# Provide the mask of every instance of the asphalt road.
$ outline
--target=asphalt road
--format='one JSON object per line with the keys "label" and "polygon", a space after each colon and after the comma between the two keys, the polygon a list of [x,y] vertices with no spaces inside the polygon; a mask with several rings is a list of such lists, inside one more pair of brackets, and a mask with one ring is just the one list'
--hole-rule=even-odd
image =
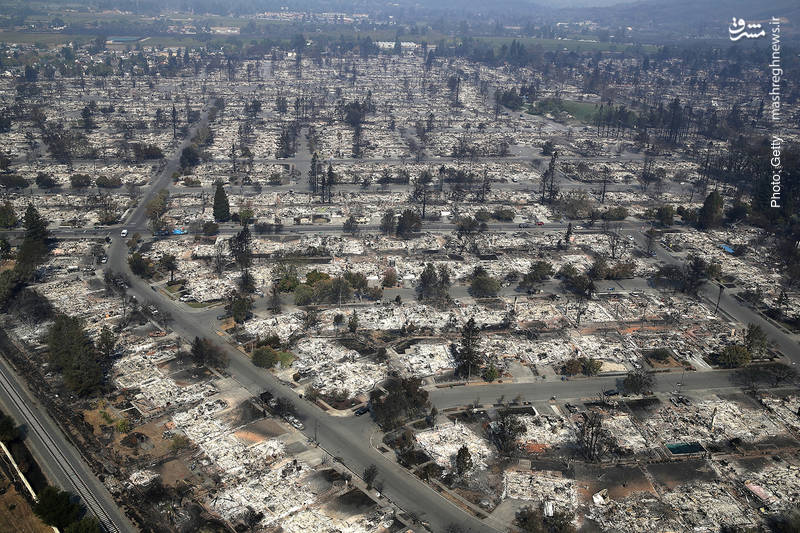
{"label": "asphalt road", "polygon": [[90,513],[97,517],[107,532],[132,532],[137,530],[118,507],[111,495],[82,459],[78,451],[65,437],[62,431],[28,389],[23,380],[7,363],[4,358],[0,357],[0,406],[22,426],[25,444],[51,484],[78,495]]}

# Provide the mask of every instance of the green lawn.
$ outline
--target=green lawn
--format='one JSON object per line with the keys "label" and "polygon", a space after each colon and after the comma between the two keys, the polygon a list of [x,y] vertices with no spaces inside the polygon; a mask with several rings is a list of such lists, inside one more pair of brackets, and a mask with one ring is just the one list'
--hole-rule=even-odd
{"label": "green lawn", "polygon": [[279,359],[282,368],[286,368],[292,363],[295,358],[295,356],[290,352],[283,351],[279,351],[278,354]]}
{"label": "green lawn", "polygon": [[542,115],[548,113],[555,115],[562,111],[568,113],[577,120],[590,125],[600,105],[594,103],[565,100],[558,100],[551,98],[541,100],[532,105],[528,112],[532,114]]}

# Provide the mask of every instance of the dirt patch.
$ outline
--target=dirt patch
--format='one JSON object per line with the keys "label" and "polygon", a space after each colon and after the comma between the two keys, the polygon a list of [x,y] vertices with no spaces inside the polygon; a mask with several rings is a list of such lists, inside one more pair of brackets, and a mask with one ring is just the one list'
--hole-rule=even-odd
{"label": "dirt patch", "polygon": [[167,485],[174,486],[181,482],[186,482],[193,486],[195,477],[183,461],[179,459],[175,459],[162,464],[158,471],[164,484]]}
{"label": "dirt patch", "polygon": [[237,438],[240,432],[252,435],[252,439],[259,439],[253,442],[256,442],[277,437],[287,432],[286,428],[273,419],[266,418],[259,420],[257,420],[243,427],[237,434]]}
{"label": "dirt patch", "polygon": [[117,433],[114,438],[113,445],[116,451],[124,455],[129,457],[133,456],[141,458],[145,457],[154,458],[159,458],[167,456],[171,453],[170,447],[171,439],[164,439],[163,435],[166,428],[165,425],[169,420],[167,417],[162,419],[133,428],[129,433]]}
{"label": "dirt patch", "polygon": [[5,527],[9,527],[8,531],[12,530],[21,533],[52,533],[52,528],[48,527],[37,517],[33,513],[30,505],[26,499],[18,492],[8,478],[6,478],[0,471],[0,528]]}
{"label": "dirt patch", "polygon": [[604,468],[598,465],[581,464],[575,466],[575,474],[581,498],[590,502],[592,495],[603,489],[608,489],[608,496],[615,500],[621,500],[635,493],[648,492],[655,494],[655,490],[639,466],[620,465]]}
{"label": "dirt patch", "polygon": [[696,481],[713,481],[717,479],[717,475],[705,460],[689,460],[685,461],[650,464],[645,467],[657,483],[671,490],[680,485],[690,483]]}

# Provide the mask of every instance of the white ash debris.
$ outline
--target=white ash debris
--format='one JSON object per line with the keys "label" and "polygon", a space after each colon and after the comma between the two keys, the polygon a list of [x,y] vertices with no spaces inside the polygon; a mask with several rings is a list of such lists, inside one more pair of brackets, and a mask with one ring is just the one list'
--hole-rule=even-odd
{"label": "white ash debris", "polygon": [[528,443],[543,444],[549,446],[560,446],[576,442],[576,429],[569,421],[560,416],[530,415],[525,414],[518,417],[520,421],[524,424],[526,431],[517,439],[523,444]]}
{"label": "white ash debris", "polygon": [[[286,342],[295,334],[303,331],[303,312],[299,311],[291,313],[285,313],[278,316],[272,316],[264,318],[255,318],[245,322],[244,327],[248,334],[262,338],[265,338],[273,334],[278,336],[282,342]],[[359,321],[362,317],[359,313]]]}
{"label": "white ash debris", "polygon": [[577,508],[578,498],[576,483],[573,479],[563,477],[560,472],[544,471],[508,470],[503,473],[503,488],[502,499],[511,499],[540,502],[542,504],[552,503],[557,510],[561,511],[572,512]]}
{"label": "white ash debris", "polygon": [[487,352],[517,359],[535,365],[553,365],[562,363],[575,356],[575,346],[565,338],[532,340],[519,337],[506,337],[498,335],[487,335],[481,340],[481,344]]}
{"label": "white ash debris", "polygon": [[598,522],[604,531],[640,533],[671,533],[681,530],[683,526],[671,508],[658,497],[649,492],[641,492],[632,495],[622,500],[608,500],[604,506],[592,506],[587,513],[587,518]]}
{"label": "white ash debris", "polygon": [[334,532],[361,533],[380,533],[391,528],[393,520],[387,511],[379,510],[346,518],[339,518],[332,513],[328,513],[325,509],[314,508],[300,511],[288,517],[281,522],[281,529],[287,533],[330,533]]}
{"label": "white ash debris", "polygon": [[467,446],[475,468],[484,471],[495,455],[487,441],[465,425],[455,421],[447,423],[439,424],[432,429],[416,433],[415,438],[419,447],[440,466],[447,469],[454,469],[455,458],[461,446]]}
{"label": "white ash debris", "polygon": [[761,402],[772,414],[772,416],[796,433],[800,433],[800,396],[794,395],[788,395],[784,397],[780,397],[769,395],[761,397]]}
{"label": "white ash debris", "polygon": [[421,342],[413,345],[395,357],[390,361],[390,367],[395,368],[405,375],[420,377],[429,376],[437,373],[443,370],[455,368],[455,361],[452,355],[449,344]]}
{"label": "white ash debris", "polygon": [[91,332],[99,331],[108,320],[114,320],[122,315],[122,306],[120,298],[107,296],[104,289],[92,289],[88,282],[76,274],[72,274],[32,286],[32,289],[49,300],[57,310],[84,319],[87,330]]}
{"label": "white ash debris", "polygon": [[208,504],[225,519],[234,521],[240,517],[251,507],[265,514],[260,524],[264,527],[279,523],[290,515],[313,503],[317,497],[307,479],[312,471],[303,463],[293,464],[289,458],[285,458],[266,468],[262,465],[244,475],[244,472],[237,476],[226,474],[222,476],[222,488],[208,497]]}
{"label": "white ash debris", "polygon": [[158,363],[174,358],[177,348],[164,349],[153,343],[128,346],[126,355],[115,361],[113,368],[114,382],[119,389],[138,389],[133,401],[145,409],[150,408],[161,409],[169,406],[176,407],[199,401],[216,393],[216,389],[211,382],[205,381],[190,384],[186,386],[180,386],[172,379],[164,374],[159,367]]}
{"label": "white ash debris", "polygon": [[602,426],[606,433],[614,442],[619,449],[632,453],[640,453],[648,450],[651,445],[644,437],[627,414],[616,414],[603,418]]}
{"label": "white ash debris", "polygon": [[731,478],[741,482],[744,486],[757,500],[766,505],[771,509],[779,510],[795,508],[800,502],[800,466],[787,461],[775,462],[771,461],[761,468],[754,471],[736,462],[729,462],[727,467],[720,465],[721,469],[728,474]]}
{"label": "white ash debris", "polygon": [[643,423],[643,429],[651,439],[662,439],[665,443],[698,441],[705,443],[738,438],[746,442],[756,442],[785,432],[782,428],[765,416],[762,410],[741,407],[731,401],[719,400],[705,400],[688,405],[668,405],[661,408],[651,417]]}
{"label": "white ash debris", "polygon": [[152,470],[146,469],[138,470],[132,473],[128,478],[131,483],[136,486],[142,487],[146,487],[148,486],[159,477],[158,473]]}
{"label": "white ash debris", "polygon": [[[671,233],[664,236],[663,241],[669,246],[679,246],[684,252],[696,255],[711,263],[719,263],[723,274],[735,277],[746,289],[771,288],[773,292],[778,292],[776,288],[780,286],[781,268],[768,245],[773,242],[764,230],[741,225],[734,230],[714,230],[707,232],[693,230]],[[723,245],[735,250],[741,246],[747,250],[743,255],[726,252]]]}
{"label": "white ash debris", "polygon": [[[451,328],[460,327],[459,313],[455,311],[441,311],[430,306],[419,304],[410,304],[399,306],[378,306],[358,309],[358,316],[360,327],[371,330],[398,330],[411,324],[421,328],[429,328],[435,331],[445,331]],[[320,318],[322,323],[332,328],[333,319],[336,314],[343,314],[347,316],[352,312],[347,309],[334,308],[320,313]]]}
{"label": "white ash debris", "polygon": [[694,482],[681,485],[662,495],[662,499],[675,510],[684,526],[685,530],[696,531],[718,531],[720,524],[741,525],[751,525],[752,511],[744,508],[732,495],[726,485],[719,482]]}
{"label": "white ash debris", "polygon": [[566,319],[558,309],[559,305],[546,300],[530,298],[519,298],[515,306],[517,320],[522,323],[525,322],[535,321],[544,323],[548,329],[557,329],[566,323]]}
{"label": "white ash debris", "polygon": [[324,394],[331,394],[344,390],[354,396],[367,392],[380,382],[386,379],[387,371],[384,365],[371,362],[360,356],[358,352],[338,345],[333,339],[325,338],[308,338],[300,341],[294,348],[296,358],[292,365],[293,369],[303,376],[314,377],[313,383],[314,387]]}

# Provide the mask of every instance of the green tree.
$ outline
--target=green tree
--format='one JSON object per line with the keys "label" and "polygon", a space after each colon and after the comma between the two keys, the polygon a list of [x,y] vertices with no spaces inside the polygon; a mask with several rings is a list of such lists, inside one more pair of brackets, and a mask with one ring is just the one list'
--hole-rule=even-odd
{"label": "green tree", "polygon": [[371,464],[363,471],[363,479],[367,486],[367,489],[371,489],[373,484],[377,477],[378,473],[377,467],[373,464]]}
{"label": "green tree", "polygon": [[348,320],[348,329],[351,333],[355,334],[359,326],[359,321],[358,316],[355,309]]}
{"label": "green tree", "polygon": [[483,272],[473,277],[470,284],[470,293],[477,298],[487,298],[496,297],[500,288],[500,282],[487,274],[487,273]]}
{"label": "green tree", "polygon": [[530,506],[525,506],[516,513],[515,521],[517,525],[523,533],[575,533],[576,530],[572,524],[573,517],[562,511],[555,511],[552,516],[545,516],[541,509]]}
{"label": "green tree", "polygon": [[277,284],[273,283],[270,289],[270,300],[269,307],[273,314],[280,314],[282,307],[282,305],[279,288]]}
{"label": "green tree", "polygon": [[532,263],[528,272],[523,277],[519,284],[520,288],[527,289],[533,288],[537,284],[547,279],[554,274],[552,264],[546,261],[537,261]]}
{"label": "green tree", "polygon": [[395,232],[396,224],[395,211],[390,209],[386,211],[383,215],[379,226],[380,230],[383,234],[387,235],[391,234]]}
{"label": "green tree", "polygon": [[581,357],[579,360],[582,366],[582,372],[587,376],[594,376],[598,374],[602,366],[602,361],[591,357]]}
{"label": "green tree", "polygon": [[314,289],[306,284],[302,284],[297,286],[294,292],[294,299],[295,305],[300,306],[304,306],[309,305],[312,303],[314,295]]}
{"label": "green tree", "polygon": [[113,354],[116,346],[117,338],[108,326],[104,325],[101,331],[97,342],[97,346],[100,353],[105,361],[109,361]]}
{"label": "green tree", "polygon": [[404,238],[410,238],[413,234],[421,229],[421,219],[418,213],[411,209],[405,209],[402,213],[397,222],[396,231],[397,236]]}
{"label": "green tree", "polygon": [[250,298],[242,296],[239,296],[231,303],[231,313],[236,323],[244,323],[252,308],[252,302]]}
{"label": "green tree", "polygon": [[653,375],[650,373],[640,369],[628,372],[623,382],[624,389],[629,393],[634,394],[643,394],[649,392],[652,388],[654,381]]}
{"label": "green tree", "polygon": [[343,224],[342,230],[346,233],[354,234],[358,232],[359,225],[354,215],[350,215]]}
{"label": "green tree", "polygon": [[382,286],[387,288],[394,287],[397,285],[398,280],[396,271],[392,268],[388,268],[383,272]]}
{"label": "green tree", "polygon": [[86,174],[75,174],[70,177],[70,183],[73,188],[88,188],[91,184],[91,177]]}
{"label": "green tree", "polygon": [[526,427],[517,415],[507,408],[503,408],[498,413],[498,418],[489,428],[490,437],[502,454],[508,454],[515,448],[517,439],[526,432]]}
{"label": "green tree", "polygon": [[248,269],[252,261],[252,235],[248,227],[246,226],[228,240],[229,248],[234,260],[242,271]]}
{"label": "green tree", "polygon": [[703,258],[694,255],[690,255],[684,268],[683,285],[684,292],[691,294],[697,294],[698,290],[708,278],[708,264]]}
{"label": "green tree", "polygon": [[253,223],[255,214],[253,209],[249,207],[241,207],[238,214],[239,218],[239,221],[242,227],[246,226],[248,224]]}
{"label": "green tree", "polygon": [[189,169],[199,164],[200,162],[200,152],[197,146],[191,145],[182,150],[180,158],[180,166],[184,169]]}
{"label": "green tree", "polygon": [[208,221],[203,224],[203,228],[202,230],[204,235],[208,236],[212,236],[218,234],[219,230],[219,225],[214,222]]}
{"label": "green tree", "polygon": [[143,278],[149,278],[152,274],[152,270],[149,261],[144,258],[141,253],[136,252],[129,257],[128,262],[131,271],[136,275]]}
{"label": "green tree", "polygon": [[13,418],[7,415],[0,415],[0,441],[7,443],[14,440],[19,437],[19,430]]}
{"label": "green tree", "polygon": [[750,351],[744,345],[728,345],[718,354],[717,361],[722,367],[729,368],[734,368],[744,366],[750,363],[751,357]]}
{"label": "green tree", "polygon": [[13,205],[9,201],[5,201],[0,208],[0,227],[6,228],[10,228],[15,226],[18,221]]}
{"label": "green tree", "polygon": [[472,316],[465,324],[462,330],[460,346],[455,351],[455,357],[457,365],[457,371],[460,375],[469,376],[476,372],[480,366],[482,358],[479,352],[480,330],[477,326]]}
{"label": "green tree", "polygon": [[227,356],[209,340],[204,338],[195,337],[192,346],[190,354],[196,365],[201,366],[222,368],[228,365]]}
{"label": "green tree", "polygon": [[30,203],[27,207],[23,217],[23,226],[25,229],[25,238],[38,241],[44,241],[49,237],[49,233],[47,229],[47,223],[41,216],[36,208]]}
{"label": "green tree", "polygon": [[767,342],[767,337],[762,328],[756,324],[749,324],[747,327],[744,338],[745,338],[745,346],[750,353],[756,356],[761,355],[766,350]]}
{"label": "green tree", "polygon": [[714,190],[708,195],[698,213],[697,226],[701,229],[710,229],[716,227],[721,223],[723,214],[723,199],[718,191]]}
{"label": "green tree", "polygon": [[164,254],[160,260],[160,264],[162,268],[170,273],[170,283],[174,282],[174,273],[178,266],[177,261],[175,255],[171,254]]}
{"label": "green tree", "polygon": [[462,476],[472,470],[473,466],[473,461],[469,450],[466,445],[462,445],[459,449],[456,456],[456,470],[459,475]]}
{"label": "green tree", "polygon": [[163,229],[164,225],[163,217],[167,210],[169,199],[169,193],[167,189],[162,189],[149,201],[146,207],[146,214],[152,230],[155,232]]}
{"label": "green tree", "polygon": [[230,206],[227,194],[222,183],[218,181],[216,184],[213,207],[213,215],[216,222],[227,222],[230,218]]}
{"label": "green tree", "polygon": [[71,501],[71,494],[67,492],[51,486],[46,486],[38,495],[38,500],[33,507],[33,512],[47,524],[58,528],[63,529],[73,522],[77,522],[81,512],[81,508],[78,504]]}
{"label": "green tree", "polygon": [[102,370],[97,361],[97,354],[94,346],[86,333],[82,320],[77,317],[71,317],[65,314],[59,314],[47,334],[47,343],[50,361],[54,368],[62,372],[65,385],[74,392],[80,395],[85,395],[97,389],[102,382]]}
{"label": "green tree", "polygon": [[279,359],[278,353],[272,348],[268,346],[257,348],[253,353],[252,360],[254,365],[264,368],[273,368],[278,363]]}
{"label": "green tree", "polygon": [[393,429],[399,426],[402,422],[403,417],[416,417],[426,415],[429,404],[428,392],[422,388],[422,381],[418,378],[394,378],[384,383],[383,390],[373,389],[370,394],[371,411],[376,422],[385,430]]}
{"label": "green tree", "polygon": [[666,226],[672,226],[674,222],[674,209],[672,205],[667,205],[659,208],[656,212],[656,218],[661,225]]}

